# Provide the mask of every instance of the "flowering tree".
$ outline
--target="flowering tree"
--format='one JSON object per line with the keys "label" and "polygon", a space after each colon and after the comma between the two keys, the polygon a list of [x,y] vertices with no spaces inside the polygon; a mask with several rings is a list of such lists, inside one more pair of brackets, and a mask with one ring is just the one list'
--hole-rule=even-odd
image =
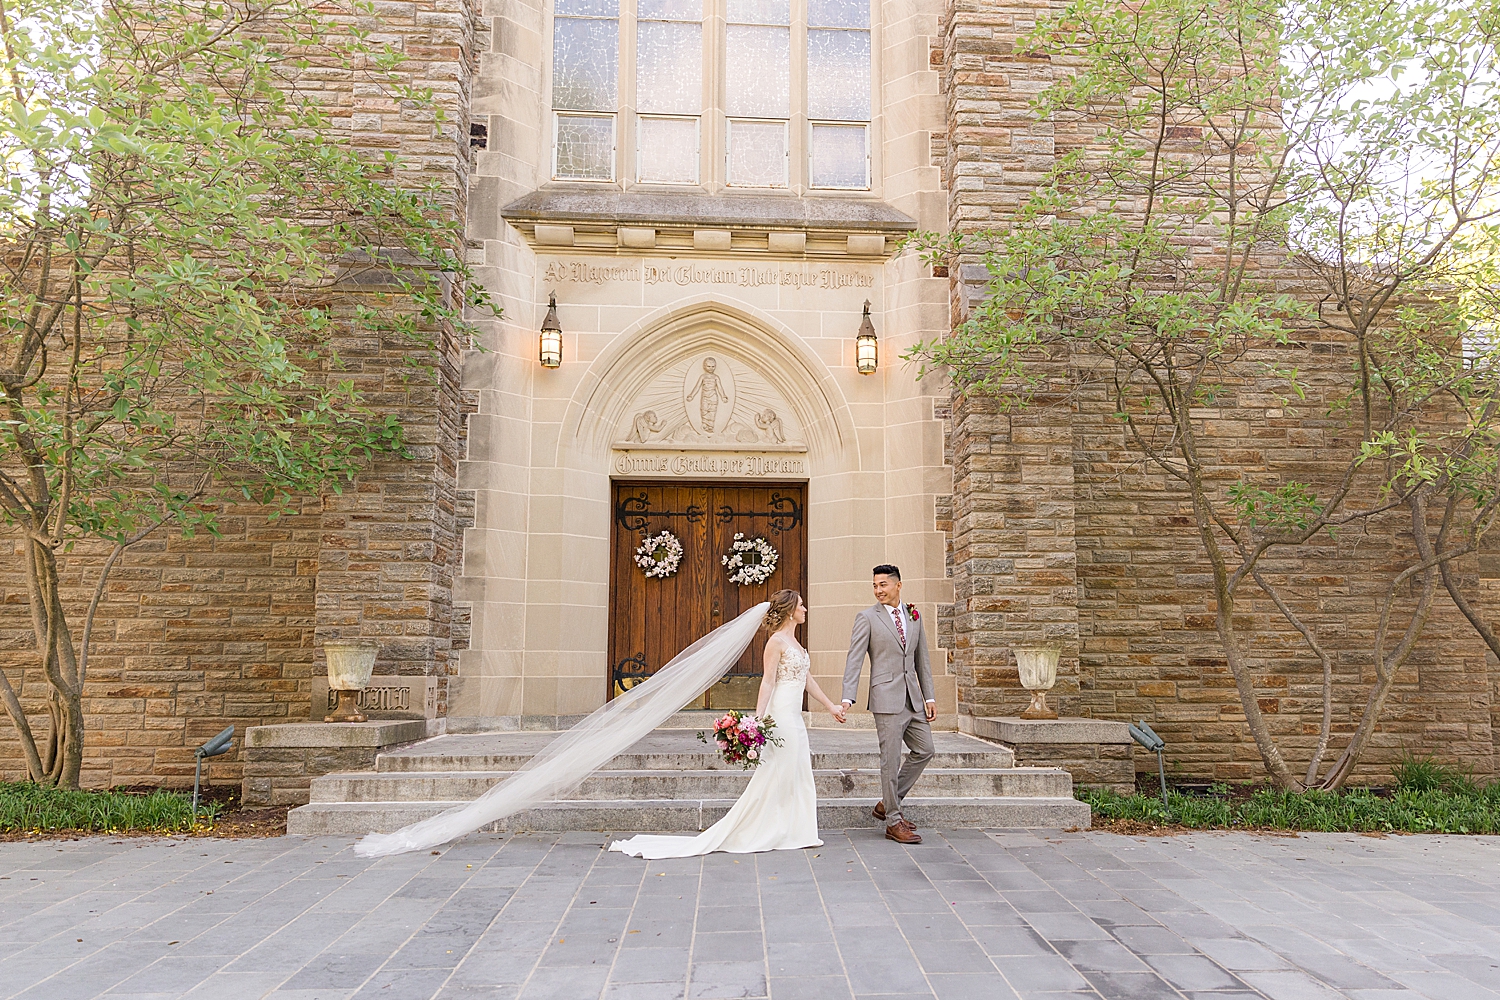
{"label": "flowering tree", "polygon": [[[950,375],[957,390],[1025,407],[1044,396],[1062,405],[1107,406],[1137,458],[1181,489],[1212,572],[1213,620],[1251,732],[1271,779],[1280,787],[1342,786],[1363,754],[1398,672],[1418,642],[1442,586],[1500,655],[1500,644],[1460,591],[1453,561],[1474,552],[1500,506],[1496,433],[1500,178],[1500,8],[1492,0],[1458,5],[1416,1],[1315,0],[1291,6],[1253,0],[1074,0],[1017,47],[1047,54],[1063,72],[1038,102],[1037,115],[1080,139],[1006,229],[917,239],[933,259],[979,260],[988,270],[986,297],[952,336],[916,346],[911,356]],[[1266,568],[1269,559],[1328,560],[1330,539],[1398,514],[1409,521],[1415,554],[1386,579],[1369,656],[1375,670],[1349,740],[1330,765],[1335,676],[1325,644]],[[1263,591],[1323,665],[1323,705],[1320,738],[1303,774],[1295,774],[1258,704],[1251,637],[1235,617],[1248,587]],[[1249,393],[1276,398],[1284,417],[1314,420],[1333,430],[1306,475],[1229,453],[1214,440],[1208,422]]]}
{"label": "flowering tree", "polygon": [[[433,191],[406,191],[394,183],[395,156],[361,154],[340,140],[325,112],[295,82],[311,58],[378,83],[413,108],[431,107],[426,95],[400,86],[397,57],[331,17],[357,12],[326,3],[249,0],[215,3],[174,0],[0,0],[0,451],[0,515],[22,543],[35,645],[48,686],[49,731],[39,736],[9,679],[0,671],[0,700],[18,732],[32,780],[77,786],[85,736],[82,703],[93,620],[111,570],[126,549],[156,531],[211,532],[225,503],[253,501],[276,513],[349,480],[370,456],[403,452],[396,417],[370,408],[340,372],[339,337],[372,336],[406,345],[412,379],[432,379],[437,339],[461,327],[466,272],[458,254],[462,232]],[[81,539],[108,543],[86,610],[66,606],[60,592],[59,558]]]}

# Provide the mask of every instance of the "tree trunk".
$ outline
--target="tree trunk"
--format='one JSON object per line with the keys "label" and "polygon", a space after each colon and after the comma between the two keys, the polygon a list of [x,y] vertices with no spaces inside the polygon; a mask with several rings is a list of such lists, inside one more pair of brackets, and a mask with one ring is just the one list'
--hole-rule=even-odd
{"label": "tree trunk", "polygon": [[1316,783],[1319,770],[1331,737],[1333,676],[1331,657],[1318,641],[1311,627],[1303,622],[1259,570],[1255,569],[1251,574],[1254,580],[1272,600],[1285,619],[1295,627],[1319,659],[1322,671],[1322,706],[1319,739],[1302,781],[1303,787],[1310,787]]}
{"label": "tree trunk", "polygon": [[[1432,550],[1425,522],[1427,511],[1426,495],[1418,489],[1407,499],[1413,521],[1413,534],[1421,562],[1398,575],[1389,589],[1377,631],[1374,655],[1376,677],[1359,723],[1345,750],[1328,772],[1321,787],[1331,790],[1342,788],[1359,762],[1379,720],[1397,674],[1409,656],[1424,628],[1431,610],[1438,574],[1435,570],[1441,564]],[[1400,586],[1419,571],[1422,576],[1422,587],[1417,605],[1396,648],[1387,656],[1384,651],[1384,635]]]}
{"label": "tree trunk", "polygon": [[17,732],[26,762],[28,775],[31,781],[38,783],[44,783],[46,774],[37,746],[35,736],[17,695],[4,672],[0,670],[0,699],[4,704],[5,710]]}
{"label": "tree trunk", "polygon": [[1304,787],[1294,776],[1269,729],[1256,696],[1252,674],[1242,655],[1237,634],[1232,622],[1233,605],[1231,596],[1221,586],[1216,588],[1220,594],[1216,625],[1246,718],[1246,722],[1272,781],[1278,788],[1299,791]]}
{"label": "tree trunk", "polygon": [[50,723],[45,756],[38,750],[36,739],[8,682],[3,691],[7,710],[20,736],[32,779],[43,784],[72,788],[79,786],[84,738],[84,723],[77,660],[62,601],[56,556],[52,549],[28,536],[25,543],[27,578],[37,647],[49,688],[48,707]]}

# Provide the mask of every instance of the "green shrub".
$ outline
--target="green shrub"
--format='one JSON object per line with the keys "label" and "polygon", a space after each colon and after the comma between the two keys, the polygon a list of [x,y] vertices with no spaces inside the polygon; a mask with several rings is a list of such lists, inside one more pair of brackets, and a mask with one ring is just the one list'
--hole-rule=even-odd
{"label": "green shrub", "polygon": [[1399,787],[1387,797],[1362,789],[1339,792],[1308,791],[1300,793],[1261,788],[1242,801],[1170,793],[1165,806],[1159,798],[1139,795],[1122,796],[1110,791],[1079,789],[1076,795],[1089,804],[1097,820],[1130,820],[1155,824],[1173,824],[1200,829],[1267,829],[1332,832],[1420,832],[1466,834],[1500,834],[1500,782],[1481,789],[1462,772],[1453,770],[1464,781],[1454,781],[1451,775],[1444,779],[1448,787]]}
{"label": "green shrub", "polygon": [[1398,790],[1417,792],[1444,791],[1458,794],[1479,795],[1480,789],[1469,770],[1456,765],[1443,763],[1430,756],[1416,757],[1407,752],[1394,769],[1395,785]]}
{"label": "green shrub", "polygon": [[[0,783],[0,831],[64,830],[177,832],[193,828],[191,797],[182,793],[163,790],[142,794],[107,791],[71,790],[40,786],[28,782]],[[223,807],[219,803],[199,801],[198,822],[211,821]]]}

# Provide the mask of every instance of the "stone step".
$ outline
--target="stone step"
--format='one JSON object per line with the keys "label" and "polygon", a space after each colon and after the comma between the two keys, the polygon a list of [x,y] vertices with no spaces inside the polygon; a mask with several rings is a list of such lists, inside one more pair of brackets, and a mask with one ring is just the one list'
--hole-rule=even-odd
{"label": "stone step", "polygon": [[[422,754],[409,752],[382,754],[376,760],[376,770],[383,772],[482,771],[505,772],[521,769],[531,758],[533,754]],[[600,768],[600,772],[635,772],[645,770],[720,770],[739,772],[738,766],[723,763],[716,752],[705,749],[702,753],[621,754]],[[927,768],[976,768],[1004,769],[1015,767],[1013,752],[998,747],[991,751],[935,754]],[[879,753],[825,753],[813,752],[812,763],[815,770],[879,770]]]}
{"label": "stone step", "polygon": [[[313,779],[310,794],[313,802],[465,801],[475,798],[509,776],[509,772],[485,770],[355,773],[335,774]],[[603,770],[592,775],[567,797],[571,800],[659,800],[735,798],[751,779],[751,770],[701,769],[677,769]],[[946,768],[929,766],[913,790],[914,795],[933,798],[1013,796],[1026,797],[1070,797],[1071,779],[1065,770],[1046,768]],[[814,770],[816,790],[820,799],[861,798],[874,799],[880,796],[880,776],[877,768]]]}
{"label": "stone step", "polygon": [[[384,772],[469,771],[515,771],[560,735],[554,732],[513,732],[509,733],[447,734],[378,756],[375,769]],[[722,762],[714,749],[699,741],[691,729],[662,729],[654,732],[603,766],[602,770],[616,771],[737,769]],[[872,731],[809,730],[813,767],[824,770],[879,770],[878,743]],[[1011,750],[962,733],[934,732],[935,756],[929,768],[1014,768],[1016,758]]]}
{"label": "stone step", "polygon": [[[484,829],[491,832],[554,832],[577,831],[626,832],[688,832],[704,829],[723,816],[733,804],[733,799],[671,799],[663,800],[626,800],[560,801],[519,813]],[[906,817],[919,827],[931,829],[1087,828],[1090,814],[1086,804],[1068,797],[912,797],[902,803]],[[291,810],[288,816],[288,834],[357,836],[370,832],[390,832],[462,803],[458,801],[385,802],[316,802]],[[826,830],[880,826],[870,815],[871,800],[832,799],[818,801],[819,826]]]}

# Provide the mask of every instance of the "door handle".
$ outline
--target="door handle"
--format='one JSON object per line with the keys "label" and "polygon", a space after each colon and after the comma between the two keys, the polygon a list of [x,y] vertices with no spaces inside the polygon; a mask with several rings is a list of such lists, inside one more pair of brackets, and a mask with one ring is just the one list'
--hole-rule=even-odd
{"label": "door handle", "polygon": [[721,618],[720,600],[716,599],[712,602],[711,617],[711,621],[716,622]]}

